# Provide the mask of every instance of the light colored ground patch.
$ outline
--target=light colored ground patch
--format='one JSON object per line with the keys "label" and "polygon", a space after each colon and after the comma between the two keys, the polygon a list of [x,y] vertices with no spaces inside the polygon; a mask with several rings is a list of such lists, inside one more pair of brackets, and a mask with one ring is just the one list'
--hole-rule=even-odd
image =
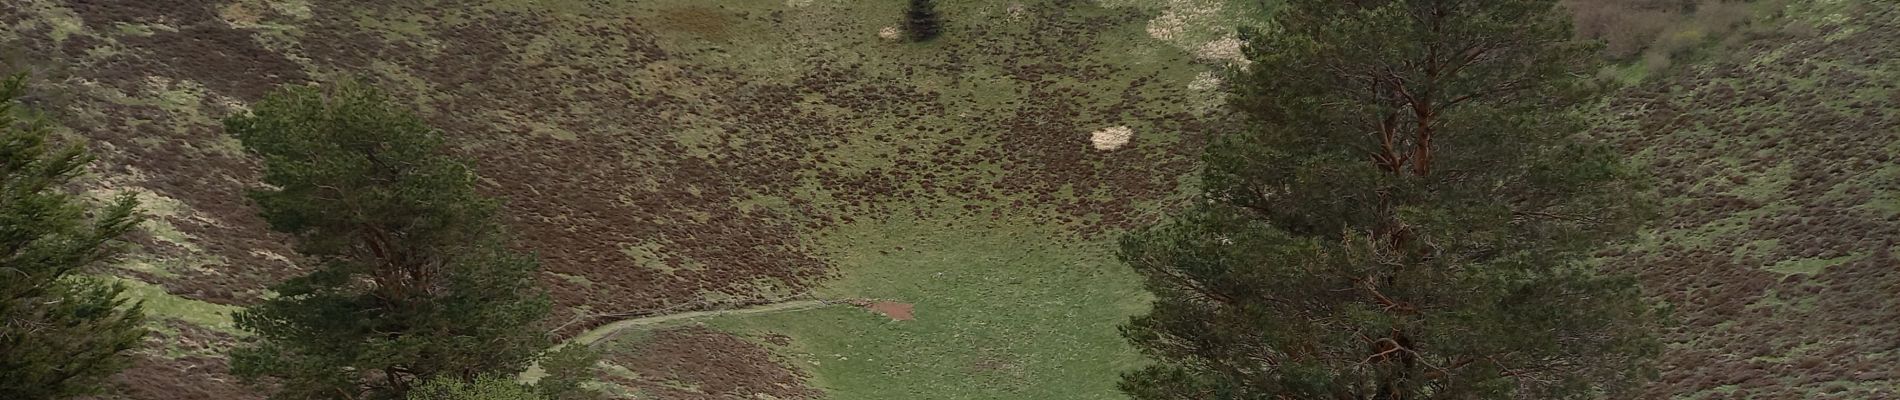
{"label": "light colored ground patch", "polygon": [[1228,18],[1229,6],[1225,0],[1167,0],[1162,13],[1148,23],[1146,30],[1152,38],[1179,44],[1204,41],[1208,39],[1199,37],[1209,30],[1224,31],[1231,28],[1225,27],[1220,23]]}
{"label": "light colored ground patch", "polygon": [[108,179],[99,187],[91,188],[85,191],[85,196],[93,201],[106,202],[118,196],[122,193],[134,195],[139,202],[139,210],[148,215],[156,217],[177,217],[189,215],[190,211],[188,206],[176,199],[164,196],[150,190],[132,185],[142,180],[140,172],[135,169],[132,175],[113,179]]}
{"label": "light colored ground patch", "polygon": [[1112,7],[1138,7],[1158,10],[1159,14],[1145,25],[1145,31],[1150,37],[1195,54],[1198,59],[1243,67],[1247,64],[1241,50],[1245,45],[1237,36],[1239,26],[1260,24],[1247,16],[1258,14],[1257,9],[1266,5],[1262,3],[1227,0],[1177,0],[1155,1],[1123,0],[1100,0],[1104,5]]}
{"label": "light colored ground patch", "polygon": [[85,191],[85,196],[91,200],[103,204],[123,194],[133,195],[139,202],[138,211],[149,217],[140,227],[157,239],[196,252],[201,250],[194,242],[196,238],[178,229],[171,221],[177,219],[197,219],[183,202],[134,185],[140,179],[136,173],[131,176],[108,178],[98,186]]}
{"label": "light colored ground patch", "polygon": [[812,5],[813,0],[786,0],[785,3],[786,7],[799,8],[806,7]]}
{"label": "light colored ground patch", "polygon": [[1218,89],[1224,82],[1223,78],[1218,73],[1211,71],[1207,71],[1199,74],[1188,85],[1189,89],[1197,91],[1210,91]]}
{"label": "light colored ground patch", "polygon": [[1798,274],[1815,275],[1830,267],[1853,261],[1860,258],[1860,254],[1852,254],[1834,258],[1815,258],[1791,260],[1786,260],[1764,268],[1770,271],[1786,274]]}
{"label": "light colored ground patch", "polygon": [[887,26],[880,29],[878,33],[879,37],[886,40],[898,40],[901,36],[901,31],[895,26]]}
{"label": "light colored ground patch", "polygon": [[[37,18],[24,18],[16,25],[7,31],[18,30],[22,31],[31,30],[36,24],[45,23],[50,30],[50,36],[56,42],[63,42],[73,34],[87,34],[88,30],[78,15],[71,10],[60,5],[61,1],[43,0],[27,0],[22,4],[17,3],[12,7],[18,7]],[[11,32],[0,32],[0,37],[9,37],[13,36]]]}
{"label": "light colored ground patch", "polygon": [[1233,35],[1202,44],[1195,52],[1196,57],[1203,60],[1221,62],[1240,67],[1244,69],[1252,62],[1245,57],[1242,50],[1246,43]]}
{"label": "light colored ground patch", "polygon": [[266,0],[265,2],[271,8],[277,12],[300,20],[304,19],[308,19],[314,16],[311,8],[311,4],[309,0]]}
{"label": "light colored ground patch", "polygon": [[621,248],[621,252],[634,262],[637,267],[660,271],[664,273],[670,274],[676,269],[665,260],[662,243],[655,241],[636,244],[626,244]]}
{"label": "light colored ground patch", "polygon": [[1028,16],[1028,11],[1025,5],[1019,2],[1013,2],[1006,7],[1007,19],[1012,22],[1017,22],[1021,21]]}
{"label": "light colored ground patch", "polygon": [[1098,130],[1091,133],[1091,143],[1095,149],[1107,151],[1117,149],[1127,144],[1132,138],[1133,133],[1132,129],[1126,126],[1116,126]]}
{"label": "light colored ground patch", "polygon": [[122,294],[135,301],[142,301],[148,318],[155,319],[161,318],[174,319],[206,328],[234,334],[243,334],[235,326],[231,317],[233,313],[239,311],[238,307],[211,303],[183,298],[165,291],[162,287],[134,280],[114,277],[102,278],[124,284],[127,290]]}
{"label": "light colored ground patch", "polygon": [[219,11],[220,17],[225,20],[233,26],[243,28],[257,26],[262,19],[261,10],[250,7],[242,3],[232,3],[223,7]]}

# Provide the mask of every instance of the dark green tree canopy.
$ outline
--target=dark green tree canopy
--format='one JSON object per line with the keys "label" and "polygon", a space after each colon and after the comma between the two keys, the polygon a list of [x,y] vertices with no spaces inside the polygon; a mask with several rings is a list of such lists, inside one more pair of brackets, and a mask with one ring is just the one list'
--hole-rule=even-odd
{"label": "dark green tree canopy", "polygon": [[502,377],[482,376],[469,381],[442,377],[433,378],[423,383],[406,395],[405,400],[550,400],[532,388]]}
{"label": "dark green tree canopy", "polygon": [[940,36],[943,28],[941,16],[937,10],[935,0],[910,0],[905,16],[905,25],[907,34],[913,41],[922,42],[932,40]]}
{"label": "dark green tree canopy", "polygon": [[22,118],[26,111],[15,108],[26,87],[24,75],[15,75],[0,84],[0,398],[28,400],[57,399],[98,392],[105,379],[128,365],[127,351],[138,347],[144,334],[142,306],[120,297],[124,287],[82,275],[84,269],[110,259],[119,249],[115,242],[141,222],[135,199],[127,194],[102,208],[87,207],[84,200],[64,192],[91,159],[78,143],[61,146],[51,141],[52,131],[43,118]]}
{"label": "dark green tree canopy", "polygon": [[1121,257],[1143,274],[1157,298],[1152,312],[1124,327],[1127,337],[1162,363],[1124,377],[1123,389],[1141,399],[1469,399],[1598,398],[1642,380],[1658,347],[1653,336],[1656,312],[1630,278],[1602,276],[1586,264],[1590,251],[1631,234],[1647,211],[1641,183],[1609,148],[1582,139],[1578,110],[1600,95],[1589,79],[1597,45],[1572,39],[1565,14],[1550,0],[1289,0],[1270,16],[1270,29],[1245,32],[1251,66],[1236,75],[1232,104],[1251,121],[1250,131],[1219,139],[1208,148],[1203,183],[1207,202],[1163,226],[1125,238]]}
{"label": "dark green tree canopy", "polygon": [[498,203],[475,192],[476,176],[464,162],[448,154],[441,134],[370,86],[347,82],[328,88],[292,87],[270,94],[248,114],[227,119],[225,129],[264,161],[264,188],[251,193],[273,228],[295,236],[300,253],[316,263],[315,271],[273,287],[279,296],[236,315],[239,328],[257,333],[258,342],[234,353],[234,372],[249,378],[272,377],[283,385],[277,399],[400,398],[416,383],[441,376],[464,380],[518,372],[549,343],[536,323],[550,308],[545,293],[534,284],[538,265],[532,257],[507,250],[496,213]]}

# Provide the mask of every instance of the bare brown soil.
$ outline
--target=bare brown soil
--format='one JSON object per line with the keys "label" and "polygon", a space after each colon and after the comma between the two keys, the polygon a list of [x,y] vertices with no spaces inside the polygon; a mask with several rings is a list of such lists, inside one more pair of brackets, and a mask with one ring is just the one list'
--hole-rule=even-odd
{"label": "bare brown soil", "polygon": [[906,321],[914,319],[913,311],[914,307],[913,304],[884,301],[879,301],[867,305],[866,308],[886,315],[893,320],[900,321]]}
{"label": "bare brown soil", "polygon": [[601,379],[621,384],[645,393],[649,398],[693,400],[757,399],[761,398],[794,399],[813,399],[821,397],[821,391],[804,386],[805,376],[800,372],[780,365],[766,348],[729,334],[700,327],[688,327],[657,332],[638,345],[638,351],[612,355],[607,361],[630,368],[639,378],[604,373]]}

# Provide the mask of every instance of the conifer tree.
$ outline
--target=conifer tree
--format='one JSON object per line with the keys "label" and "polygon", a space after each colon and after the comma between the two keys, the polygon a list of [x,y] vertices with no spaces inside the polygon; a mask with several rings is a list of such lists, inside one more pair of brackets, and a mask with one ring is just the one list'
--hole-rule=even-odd
{"label": "conifer tree", "polygon": [[1125,324],[1123,334],[1158,363],[1125,376],[1120,387],[1137,399],[1577,399],[1613,397],[1650,375],[1649,361],[1659,349],[1653,333],[1658,314],[1631,278],[1598,273],[1586,262],[1595,249],[1633,233],[1647,212],[1642,182],[1611,149],[1578,136],[1585,127],[1578,111],[1601,95],[1589,79],[1597,45],[1573,40],[1565,15],[1549,0],[1288,0],[1270,18],[1269,30],[1247,30],[1249,67],[1236,76],[1232,104],[1251,122],[1248,130],[1209,145],[1203,180],[1206,202],[1157,227],[1125,237],[1119,257],[1140,272],[1156,298],[1152,311]]}
{"label": "conifer tree", "polygon": [[348,82],[327,88],[290,87],[266,96],[249,114],[227,118],[225,128],[263,161],[265,187],[250,194],[273,229],[293,235],[299,252],[314,264],[314,271],[274,286],[277,296],[236,315],[238,327],[256,334],[256,342],[233,352],[233,371],[243,378],[270,378],[281,385],[276,399],[399,399],[418,383],[440,378],[472,382],[480,376],[512,376],[551,343],[535,323],[550,310],[546,294],[534,284],[539,267],[534,258],[506,249],[496,201],[475,192],[476,176],[464,161],[447,154],[442,134],[370,86]]}
{"label": "conifer tree", "polygon": [[142,306],[122,297],[124,286],[82,275],[84,269],[110,259],[119,249],[115,242],[143,219],[135,213],[136,199],[125,194],[104,207],[88,207],[83,200],[63,191],[92,159],[80,144],[59,145],[53,142],[50,124],[16,107],[25,89],[25,75],[16,75],[0,83],[0,399],[40,400],[65,398],[99,392],[107,378],[129,365],[128,350],[138,347],[144,334]]}
{"label": "conifer tree", "polygon": [[932,40],[941,35],[943,27],[941,17],[937,11],[935,0],[910,0],[906,15],[905,24],[907,33],[913,41],[920,42]]}
{"label": "conifer tree", "polygon": [[468,381],[443,377],[436,377],[424,382],[406,395],[405,400],[551,400],[531,388],[502,377],[484,376]]}

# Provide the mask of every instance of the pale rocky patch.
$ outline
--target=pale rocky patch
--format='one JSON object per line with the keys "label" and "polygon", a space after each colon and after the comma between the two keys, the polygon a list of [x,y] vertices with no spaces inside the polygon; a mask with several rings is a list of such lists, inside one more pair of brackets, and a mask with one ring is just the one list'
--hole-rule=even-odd
{"label": "pale rocky patch", "polygon": [[1220,17],[1225,8],[1220,0],[1169,0],[1161,15],[1150,21],[1146,28],[1150,36],[1163,41],[1172,42],[1188,39],[1185,35],[1191,29],[1201,26],[1209,25]]}
{"label": "pale rocky patch", "polygon": [[886,40],[898,40],[901,36],[901,32],[896,26],[888,26],[881,29],[878,33],[879,37]]}
{"label": "pale rocky patch", "polygon": [[1128,126],[1116,126],[1106,128],[1092,132],[1091,137],[1091,141],[1095,149],[1105,151],[1117,149],[1127,144],[1132,138],[1133,132]]}
{"label": "pale rocky patch", "polygon": [[1166,0],[1162,13],[1148,22],[1146,32],[1153,38],[1170,44],[1192,53],[1200,60],[1219,62],[1245,69],[1249,63],[1241,50],[1246,43],[1237,37],[1231,20],[1234,10],[1222,0]]}
{"label": "pale rocky patch", "polygon": [[1244,68],[1250,64],[1251,60],[1247,60],[1242,49],[1246,43],[1237,37],[1230,36],[1205,43],[1198,48],[1195,52],[1196,57],[1204,60],[1226,62]]}
{"label": "pale rocky patch", "polygon": [[1188,89],[1196,91],[1209,91],[1217,89],[1224,83],[1223,79],[1218,73],[1211,71],[1206,71],[1199,73],[1188,85]]}
{"label": "pale rocky patch", "polygon": [[305,20],[313,17],[312,8],[311,4],[309,0],[271,0],[267,2],[271,8],[279,13],[290,16],[298,20]]}
{"label": "pale rocky patch", "polygon": [[1203,71],[1195,76],[1186,86],[1190,91],[1185,97],[1194,112],[1199,115],[1205,115],[1222,107],[1225,101],[1225,93],[1219,89],[1225,84],[1224,78],[1220,73],[1213,71]]}
{"label": "pale rocky patch", "polygon": [[222,8],[218,14],[234,27],[239,28],[244,28],[257,27],[262,18],[258,11],[247,7],[241,3],[232,3]]}

